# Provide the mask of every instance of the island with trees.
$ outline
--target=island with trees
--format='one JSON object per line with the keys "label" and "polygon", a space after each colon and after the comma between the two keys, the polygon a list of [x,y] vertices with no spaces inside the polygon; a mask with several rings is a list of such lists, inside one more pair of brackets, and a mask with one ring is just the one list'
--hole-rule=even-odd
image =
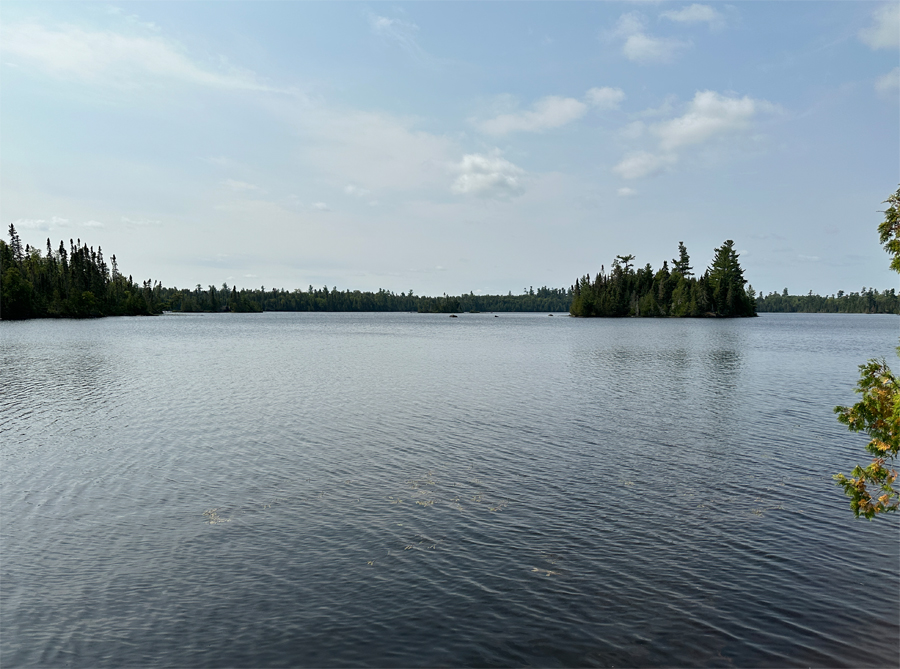
{"label": "island with trees", "polygon": [[617,256],[608,274],[603,267],[593,280],[586,274],[572,288],[571,315],[582,317],[741,317],[756,316],[755,293],[751,285],[745,289],[746,281],[731,239],[716,249],[712,265],[701,276],[695,276],[687,250],[683,242],[678,242],[679,258],[673,259],[671,271],[666,260],[655,273],[649,263],[643,268],[635,269],[632,263],[634,255]]}

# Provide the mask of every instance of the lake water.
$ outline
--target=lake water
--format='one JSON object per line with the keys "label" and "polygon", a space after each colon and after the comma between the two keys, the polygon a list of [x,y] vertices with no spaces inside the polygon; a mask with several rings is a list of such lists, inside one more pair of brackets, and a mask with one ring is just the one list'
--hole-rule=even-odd
{"label": "lake water", "polygon": [[856,521],[831,475],[868,461],[865,437],[849,433],[832,415],[834,405],[852,403],[858,365],[873,356],[894,361],[900,322],[895,316],[767,314],[746,320],[570,319],[563,315],[277,314],[0,322],[1,482],[0,661],[4,667],[243,666],[896,666],[900,647],[900,517]]}

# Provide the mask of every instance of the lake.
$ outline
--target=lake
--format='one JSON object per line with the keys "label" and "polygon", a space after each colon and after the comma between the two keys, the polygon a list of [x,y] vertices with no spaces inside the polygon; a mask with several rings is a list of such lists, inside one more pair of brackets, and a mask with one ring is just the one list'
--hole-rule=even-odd
{"label": "lake", "polygon": [[853,403],[858,364],[882,356],[897,370],[897,316],[769,314],[742,320],[575,319],[544,314],[411,314],[265,313],[0,323],[0,485],[0,594],[0,659],[4,667],[241,666],[896,666],[900,643],[900,517],[856,521],[831,475],[869,461],[865,436],[850,434],[832,415],[834,405]]}

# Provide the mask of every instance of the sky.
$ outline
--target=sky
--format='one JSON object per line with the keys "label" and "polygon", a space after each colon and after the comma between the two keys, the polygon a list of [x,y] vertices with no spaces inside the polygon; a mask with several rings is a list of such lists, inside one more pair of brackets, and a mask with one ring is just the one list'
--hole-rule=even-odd
{"label": "sky", "polygon": [[0,7],[0,221],[33,246],[75,238],[117,256],[119,268],[136,280],[157,279],[167,286],[316,287],[438,294],[521,292],[531,286],[567,287],[625,253],[657,269],[684,241],[697,271],[710,265],[714,248],[733,238],[746,277],[758,292],[826,293],[898,286],[876,235],[885,201],[900,180],[900,2],[850,2],[272,2],[4,3]]}

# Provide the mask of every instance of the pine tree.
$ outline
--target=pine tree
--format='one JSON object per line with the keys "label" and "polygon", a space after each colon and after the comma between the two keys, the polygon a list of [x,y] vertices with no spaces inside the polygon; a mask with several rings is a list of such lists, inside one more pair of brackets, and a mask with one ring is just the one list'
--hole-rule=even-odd
{"label": "pine tree", "polygon": [[673,259],[672,261],[673,267],[672,272],[681,274],[685,278],[693,276],[692,268],[690,264],[690,259],[685,246],[682,241],[678,241],[679,259]]}
{"label": "pine tree", "polygon": [[715,315],[728,317],[755,315],[755,308],[752,303],[744,288],[746,281],[743,276],[743,271],[738,261],[739,256],[734,249],[734,242],[727,239],[724,244],[715,250],[715,256],[713,262],[708,271],[708,278]]}

